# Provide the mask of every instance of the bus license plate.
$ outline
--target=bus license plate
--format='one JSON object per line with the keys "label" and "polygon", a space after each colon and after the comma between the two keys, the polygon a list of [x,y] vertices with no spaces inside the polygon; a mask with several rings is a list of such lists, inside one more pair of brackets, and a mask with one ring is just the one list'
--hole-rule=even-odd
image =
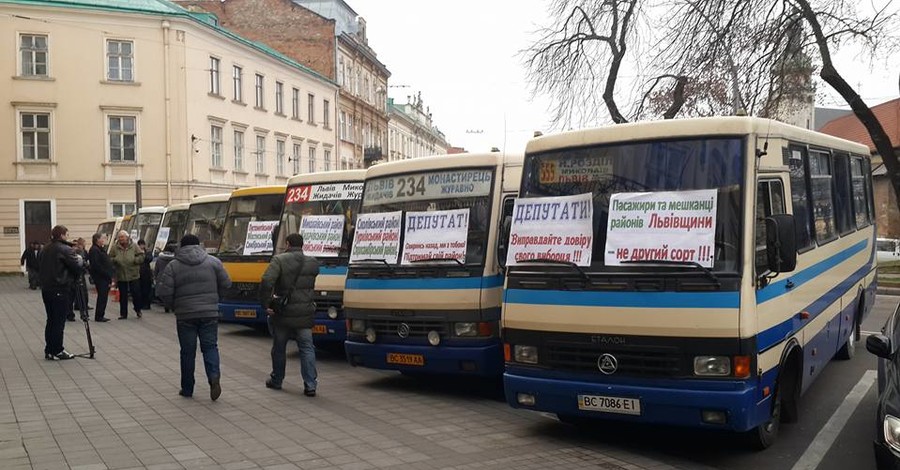
{"label": "bus license plate", "polygon": [[239,310],[235,310],[234,316],[237,318],[248,318],[253,319],[257,318],[257,312],[254,310],[249,310],[237,309]]}
{"label": "bus license plate", "polygon": [[392,364],[404,365],[411,366],[425,366],[424,355],[413,354],[387,353],[387,363]]}
{"label": "bus license plate", "polygon": [[629,398],[601,396],[583,395],[578,395],[578,407],[580,410],[597,411],[609,413],[632,415],[641,416],[641,409],[640,400]]}
{"label": "bus license plate", "polygon": [[315,334],[325,334],[327,333],[327,329],[325,325],[314,325],[312,329],[312,333]]}

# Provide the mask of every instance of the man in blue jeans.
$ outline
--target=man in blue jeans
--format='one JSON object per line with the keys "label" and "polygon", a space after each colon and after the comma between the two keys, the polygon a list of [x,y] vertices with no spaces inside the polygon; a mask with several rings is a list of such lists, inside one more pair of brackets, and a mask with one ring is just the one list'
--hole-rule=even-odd
{"label": "man in blue jeans", "polygon": [[174,311],[177,322],[177,330],[180,346],[181,387],[179,395],[190,398],[193,394],[196,350],[198,338],[208,381],[210,385],[210,398],[215,401],[221,394],[219,353],[217,348],[218,302],[223,292],[231,286],[231,281],[221,262],[216,258],[208,255],[196,235],[188,234],[183,237],[175,257],[165,268],[161,274],[157,287],[157,293],[166,307]]}
{"label": "man in blue jeans", "polygon": [[304,395],[311,397],[316,396],[317,384],[317,375],[312,330],[316,305],[314,301],[313,292],[316,278],[319,273],[319,261],[303,254],[303,237],[295,232],[286,237],[288,249],[283,253],[275,256],[263,276],[260,287],[261,304],[267,308],[273,341],[271,354],[272,360],[272,371],[270,377],[266,382],[266,387],[278,390],[282,388],[286,365],[286,344],[292,339],[297,341],[300,354],[301,376],[304,383]]}

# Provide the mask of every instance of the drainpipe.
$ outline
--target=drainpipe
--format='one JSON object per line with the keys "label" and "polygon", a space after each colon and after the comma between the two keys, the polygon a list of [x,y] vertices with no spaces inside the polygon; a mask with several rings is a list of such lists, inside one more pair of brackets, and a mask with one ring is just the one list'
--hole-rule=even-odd
{"label": "drainpipe", "polygon": [[172,156],[171,133],[171,94],[169,81],[170,33],[170,24],[168,20],[163,20],[162,22],[164,49],[164,62],[163,66],[164,90],[165,122],[165,138],[166,172],[166,196],[167,206],[172,204]]}

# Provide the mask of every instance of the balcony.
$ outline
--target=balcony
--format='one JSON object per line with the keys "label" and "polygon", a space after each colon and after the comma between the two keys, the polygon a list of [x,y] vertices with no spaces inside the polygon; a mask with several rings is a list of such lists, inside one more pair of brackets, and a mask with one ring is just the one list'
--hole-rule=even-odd
{"label": "balcony", "polygon": [[382,149],[381,147],[364,147],[364,161],[367,163],[379,160],[383,158]]}

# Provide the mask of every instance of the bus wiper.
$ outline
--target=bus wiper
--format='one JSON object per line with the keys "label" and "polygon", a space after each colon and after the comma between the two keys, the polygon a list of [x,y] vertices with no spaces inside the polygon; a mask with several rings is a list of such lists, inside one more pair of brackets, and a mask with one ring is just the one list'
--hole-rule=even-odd
{"label": "bus wiper", "polygon": [[521,260],[517,263],[538,263],[555,264],[568,266],[574,269],[586,280],[590,280],[589,275],[574,262],[554,259],[548,258],[534,258],[532,259]]}
{"label": "bus wiper", "polygon": [[384,259],[380,258],[369,258],[367,259],[363,259],[355,261],[358,262],[378,262],[382,263],[392,272],[394,271],[393,266]]}
{"label": "bus wiper", "polygon": [[461,262],[459,259],[450,257],[436,257],[434,258],[426,258],[410,261],[411,264],[416,263],[434,261],[454,261],[461,266],[465,266],[465,263]]}
{"label": "bus wiper", "polygon": [[710,269],[695,261],[684,261],[662,260],[646,260],[630,260],[622,261],[623,264],[655,264],[660,265],[683,266],[692,266],[701,269],[710,279],[714,281],[717,287],[721,285],[719,278]]}

